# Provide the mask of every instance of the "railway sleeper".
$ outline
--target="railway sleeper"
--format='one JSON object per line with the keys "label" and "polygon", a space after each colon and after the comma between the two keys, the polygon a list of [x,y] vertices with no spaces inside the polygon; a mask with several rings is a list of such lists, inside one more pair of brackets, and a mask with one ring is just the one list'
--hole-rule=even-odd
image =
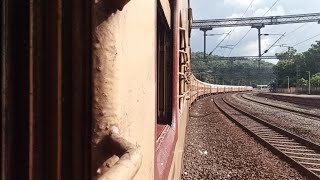
{"label": "railway sleeper", "polygon": [[[307,153],[299,152],[287,152],[293,149],[287,150],[281,150],[280,147],[288,148],[292,147],[301,149],[302,148],[308,149],[309,147],[317,150],[316,152],[318,153],[319,146],[300,137],[290,133],[282,129],[264,121],[244,111],[239,109],[222,99],[223,102],[232,108],[241,113],[251,118],[252,123],[246,119],[247,120],[238,120],[239,116],[236,118],[234,118],[234,112],[229,114],[223,109],[218,105],[216,101],[214,102],[217,106],[227,117],[256,138],[264,145],[270,148],[271,151],[291,163],[304,174],[307,175],[313,179],[320,179],[319,172],[320,174],[320,169],[314,167],[314,164],[319,165],[316,163],[310,164],[314,162],[307,162],[308,164],[304,164],[300,163],[301,160],[306,161],[311,160],[309,161],[314,161],[320,159],[320,154],[313,153],[314,152],[307,151]],[[253,132],[252,128],[250,129],[249,127],[254,127],[254,129],[261,129],[262,125],[267,127],[263,130],[269,128],[273,128],[276,133],[271,132],[266,134],[263,132],[258,135],[258,133]],[[282,141],[293,143],[297,143],[294,145],[290,144],[288,145],[278,144]],[[300,141],[302,141],[305,146],[301,146]],[[273,144],[267,141],[277,142]],[[299,156],[301,158],[295,158]],[[299,159],[299,161],[296,160]]]}
{"label": "railway sleeper", "polygon": [[292,149],[280,147],[276,147],[279,149],[285,151],[293,151],[306,152],[314,152],[314,150],[306,149]]}
{"label": "railway sleeper", "polygon": [[300,161],[298,162],[304,165],[317,166],[319,166],[320,168],[320,164],[318,163],[302,162]]}
{"label": "railway sleeper", "polygon": [[294,146],[288,145],[284,145],[276,144],[270,143],[273,145],[277,147],[282,147],[294,149],[295,148],[306,148],[306,146],[298,145],[296,146],[292,145]]}
{"label": "railway sleeper", "polygon": [[313,157],[309,158],[311,157],[306,157],[294,156],[290,156],[290,157],[295,159],[302,160],[313,161],[320,162],[320,158],[311,158]]}
{"label": "railway sleeper", "polygon": [[279,142],[291,143],[295,144],[293,143],[299,144],[301,143],[299,143],[293,139],[289,138],[286,139],[281,140],[283,141],[278,141],[276,138],[275,140],[271,139],[268,141],[272,142],[276,142],[274,143]]}
{"label": "railway sleeper", "polygon": [[320,154],[312,153],[303,153],[293,152],[283,151],[284,153],[289,154],[300,156],[315,156],[320,158]]}

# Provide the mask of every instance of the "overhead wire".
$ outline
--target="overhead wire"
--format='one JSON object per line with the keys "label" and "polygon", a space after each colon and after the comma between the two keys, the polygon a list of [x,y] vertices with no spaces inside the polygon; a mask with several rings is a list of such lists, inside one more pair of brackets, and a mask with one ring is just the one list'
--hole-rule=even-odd
{"label": "overhead wire", "polygon": [[[300,29],[304,26],[308,24],[309,23],[303,23],[303,24],[299,26],[293,30],[286,34],[285,35],[283,38],[289,37],[289,36],[295,32]],[[285,49],[282,53],[286,51]]]}
{"label": "overhead wire", "polygon": [[[237,41],[239,42],[232,48],[234,49],[231,49],[231,50],[228,56],[230,56],[230,55],[237,45],[247,36],[252,29],[251,27],[246,33],[240,40],[241,41]],[[276,0],[272,5],[264,14],[262,17],[264,17],[277,3],[281,0]]]}
{"label": "overhead wire", "polygon": [[230,31],[218,44],[208,55],[209,57],[220,45],[230,34]]}
{"label": "overhead wire", "polygon": [[261,56],[262,56],[268,52],[273,46],[274,48],[274,45],[282,39],[285,35],[285,32],[282,36],[281,34],[281,37],[277,39],[279,40],[276,41],[266,50],[265,51]]}
{"label": "overhead wire", "polygon": [[[230,36],[229,37],[228,39],[230,39],[231,34],[236,28],[237,27],[234,28],[230,31],[228,33],[218,44],[213,50],[214,51],[212,51],[208,54],[211,55],[220,45],[226,38],[226,37]],[[244,17],[244,16],[252,5],[255,0],[252,0],[251,2],[243,14],[241,18]],[[226,41],[228,42],[229,40]]]}
{"label": "overhead wire", "polygon": [[251,27],[245,34],[235,45],[230,51],[228,55],[229,57],[232,52],[234,48],[235,49],[236,46],[247,36],[252,29]]}
{"label": "overhead wire", "polygon": [[234,47],[236,47],[248,34],[251,30],[252,28],[248,31],[247,32],[247,33],[236,43]]}
{"label": "overhead wire", "polygon": [[318,36],[320,36],[320,34],[318,34],[316,35],[311,37],[298,43],[294,45],[293,46],[293,47],[299,45],[312,39]]}
{"label": "overhead wire", "polygon": [[287,38],[288,36],[289,35],[300,29],[308,23],[305,23],[303,24],[300,26],[299,26],[292,31],[287,34],[286,35]]}
{"label": "overhead wire", "polygon": [[262,17],[264,17],[276,4],[281,0],[276,0],[273,4],[266,12]]}
{"label": "overhead wire", "polygon": [[[268,51],[279,41],[284,37],[287,37],[295,32],[300,29],[308,23],[305,23],[301,25],[296,28],[283,36],[280,37],[271,47],[266,50],[267,51]],[[311,39],[320,35],[320,34],[318,35],[317,35],[306,40],[295,45],[294,46],[301,44]],[[271,8],[275,6],[275,4],[280,0],[277,0],[271,7]],[[283,53],[287,50],[285,50],[280,53]],[[266,14],[269,10],[265,13]],[[265,54],[264,52],[262,55]]]}
{"label": "overhead wire", "polygon": [[[307,39],[295,44],[296,45],[288,46],[290,47],[294,47],[299,45],[312,39],[318,36],[320,36],[320,34],[318,34],[309,38],[307,38]],[[283,50],[283,51],[278,54],[282,54],[286,52],[288,50]]]}
{"label": "overhead wire", "polygon": [[[252,0],[251,2],[243,14],[242,16],[243,18],[245,14],[246,14],[250,7],[252,7],[252,5],[255,0]],[[235,28],[234,27],[234,29],[235,29]]]}
{"label": "overhead wire", "polygon": [[[252,0],[247,8],[241,17],[242,19],[248,11],[251,6],[252,8],[252,5],[255,0]],[[228,37],[226,45],[227,44],[228,44],[229,41],[231,37],[232,33],[237,27],[234,27],[231,32],[230,36]],[[225,49],[222,54],[222,56],[223,56]]]}

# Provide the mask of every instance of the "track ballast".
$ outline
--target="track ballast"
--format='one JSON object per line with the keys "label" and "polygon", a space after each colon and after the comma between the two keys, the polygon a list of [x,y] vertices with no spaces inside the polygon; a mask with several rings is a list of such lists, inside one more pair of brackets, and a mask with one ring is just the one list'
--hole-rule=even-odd
{"label": "track ballast", "polygon": [[238,125],[262,144],[268,148],[283,159],[294,165],[297,170],[303,174],[313,179],[320,179],[320,146],[301,137],[291,133],[281,128],[275,126],[235,106],[229,102],[219,96],[217,96],[214,101],[218,108],[231,120]]}

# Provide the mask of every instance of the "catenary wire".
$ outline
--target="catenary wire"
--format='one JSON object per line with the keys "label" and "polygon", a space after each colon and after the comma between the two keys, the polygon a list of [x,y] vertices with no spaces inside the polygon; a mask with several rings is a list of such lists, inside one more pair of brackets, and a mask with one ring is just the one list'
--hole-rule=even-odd
{"label": "catenary wire", "polygon": [[[294,47],[299,45],[312,39],[316,37],[320,36],[320,34],[318,34],[316,35],[311,37],[304,40],[300,42],[295,44],[295,45],[290,46],[290,47]],[[283,50],[285,51],[280,52],[280,54],[282,54],[288,50]]]}
{"label": "catenary wire", "polygon": [[[249,9],[251,6],[252,8],[252,5],[255,0],[252,0],[247,8],[241,17],[242,18],[243,18]],[[234,27],[231,32],[229,37],[228,37],[226,45],[227,44],[228,46],[228,43],[232,35],[232,34],[237,27]],[[222,54],[222,57],[223,55],[225,51],[225,49]]]}
{"label": "catenary wire", "polygon": [[316,35],[311,37],[298,43],[294,45],[293,44],[293,48],[295,46],[297,46],[312,39],[318,36],[320,36],[320,34],[318,34]]}
{"label": "catenary wire", "polygon": [[[236,46],[247,36],[252,29],[253,28],[249,29],[245,35],[239,40],[241,41],[237,41],[239,42],[230,50],[230,52],[228,56],[230,56],[231,52],[232,54],[233,48],[234,50]],[[264,17],[277,3],[281,0],[276,0],[272,5],[265,13],[262,17]]]}
{"label": "catenary wire", "polygon": [[[230,37],[228,39],[230,38],[231,34],[236,28],[237,27],[234,28],[230,31],[228,33],[222,40],[222,41],[219,42],[217,46],[213,49],[214,50],[210,52],[209,55],[211,55],[220,45],[226,38],[226,37]],[[255,0],[252,0],[251,2],[243,14],[242,17],[244,17],[244,16],[252,5]]]}
{"label": "catenary wire", "polygon": [[[296,28],[285,35],[282,39],[282,40],[288,37],[295,32],[300,29],[304,26],[308,24],[309,23],[305,23],[301,25]],[[281,40],[280,39],[280,41],[281,41]]]}
{"label": "catenary wire", "polygon": [[280,38],[277,39],[279,40],[276,41],[266,50],[265,51],[262,55],[266,54],[271,48],[285,36],[285,34],[283,34],[283,36],[282,34]]}
{"label": "catenary wire", "polygon": [[273,4],[266,12],[262,17],[264,17],[276,4],[281,0],[276,0]]}

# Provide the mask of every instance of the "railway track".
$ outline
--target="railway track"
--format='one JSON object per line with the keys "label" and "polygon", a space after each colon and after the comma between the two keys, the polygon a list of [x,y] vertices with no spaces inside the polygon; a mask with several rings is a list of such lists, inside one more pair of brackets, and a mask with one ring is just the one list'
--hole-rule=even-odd
{"label": "railway track", "polygon": [[285,107],[282,106],[269,103],[267,103],[256,100],[246,97],[242,94],[240,96],[241,98],[250,102],[252,102],[260,104],[260,105],[275,109],[279,109],[287,111],[295,114],[301,116],[315,120],[320,121],[320,115],[310,113],[303,111],[299,111],[291,108]]}
{"label": "railway track", "polygon": [[247,112],[240,109],[224,99],[224,98],[219,96],[214,99],[214,102],[221,112],[232,121],[239,126],[256,139],[262,144],[274,153],[283,159],[290,163],[299,171],[303,174],[313,179],[320,179],[320,146],[301,137],[291,133],[281,128],[275,126]]}

